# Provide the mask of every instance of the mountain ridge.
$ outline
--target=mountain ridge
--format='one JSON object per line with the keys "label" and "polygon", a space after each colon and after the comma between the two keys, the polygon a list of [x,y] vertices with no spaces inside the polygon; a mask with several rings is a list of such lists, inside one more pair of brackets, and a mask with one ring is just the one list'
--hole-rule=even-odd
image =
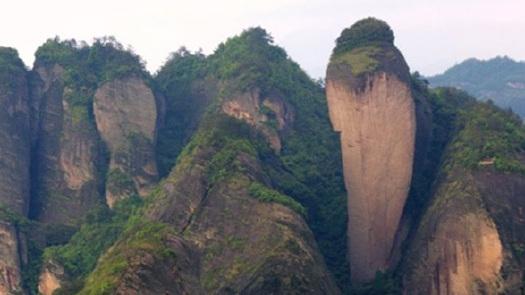
{"label": "mountain ridge", "polygon": [[[226,40],[210,55],[178,49],[155,76],[146,72],[140,58],[109,37],[87,47],[72,40],[49,39],[41,48],[33,70],[28,71],[12,49],[0,49],[0,110],[7,114],[0,119],[1,142],[0,173],[7,173],[4,167],[18,163],[0,183],[0,294],[339,294],[475,294],[520,291],[524,269],[523,203],[519,196],[525,191],[525,130],[516,115],[487,102],[478,102],[465,92],[451,88],[430,88],[420,76],[411,73],[400,51],[395,48],[392,29],[384,22],[370,17],[343,31],[328,66],[326,87],[310,78],[273,40],[269,33],[257,26]],[[357,210],[353,199],[360,196],[377,210]],[[13,149],[10,142],[23,139],[25,149]],[[360,223],[357,217],[366,212],[372,223]],[[364,230],[377,236],[369,241],[359,235]],[[30,176],[16,181],[17,170]],[[359,169],[357,159],[369,159]],[[8,193],[14,187],[22,188],[20,193]],[[356,114],[365,114],[365,120],[356,120]],[[365,145],[357,157],[354,151]],[[25,199],[23,189],[31,190]]]}
{"label": "mountain ridge", "polygon": [[460,88],[483,100],[491,100],[497,105],[503,108],[510,108],[521,116],[525,116],[525,108],[524,104],[525,98],[525,61],[517,61],[507,56],[499,56],[485,60],[471,58],[454,65],[443,73],[426,78],[432,86],[448,86]]}

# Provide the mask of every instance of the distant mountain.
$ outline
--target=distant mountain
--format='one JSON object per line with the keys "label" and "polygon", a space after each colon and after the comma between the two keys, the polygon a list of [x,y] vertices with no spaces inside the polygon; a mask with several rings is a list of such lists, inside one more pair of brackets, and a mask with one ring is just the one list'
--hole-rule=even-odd
{"label": "distant mountain", "polygon": [[518,62],[506,56],[502,57],[498,57],[488,60],[479,60],[474,58],[468,59],[450,68],[442,74],[427,78],[432,87],[443,86],[450,86],[460,88],[481,99],[486,100],[490,99],[495,102],[498,106],[505,108],[510,107],[514,112],[518,113],[521,117],[525,117],[525,62]]}

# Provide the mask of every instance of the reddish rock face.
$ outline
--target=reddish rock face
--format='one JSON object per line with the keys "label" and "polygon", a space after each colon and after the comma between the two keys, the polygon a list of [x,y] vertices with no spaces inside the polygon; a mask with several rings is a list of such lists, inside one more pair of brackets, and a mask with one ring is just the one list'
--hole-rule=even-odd
{"label": "reddish rock face", "polygon": [[284,131],[290,125],[293,120],[293,110],[277,95],[265,97],[261,95],[260,90],[256,89],[251,91],[240,94],[225,100],[222,105],[222,111],[230,116],[244,121],[261,131],[272,148],[278,154],[282,147],[281,139],[279,133]]}
{"label": "reddish rock face", "polygon": [[410,185],[414,150],[415,122],[414,105],[410,90],[406,84],[393,75],[385,73],[378,73],[369,77],[368,86],[363,92],[356,91],[344,85],[344,81],[327,81],[327,94],[331,120],[335,130],[341,133],[341,143],[346,187],[348,192],[348,206],[349,214],[348,227],[349,255],[353,281],[366,281],[372,279],[377,271],[385,270],[389,265],[389,260],[394,239]]}
{"label": "reddish rock face", "polygon": [[[354,26],[344,31],[332,56],[327,72],[326,89],[330,118],[334,129],[340,133],[345,183],[348,194],[348,257],[350,261],[352,281],[359,283],[373,280],[377,271],[384,271],[390,267],[394,242],[410,186],[414,154],[416,126],[415,105],[409,82],[409,70],[401,54],[393,45],[390,39],[373,41],[376,43],[355,44],[352,36],[362,34],[357,30],[353,31]],[[390,30],[386,24],[373,20],[365,20],[384,27],[386,34]]]}
{"label": "reddish rock face", "polygon": [[158,180],[158,174],[155,157],[155,148],[158,113],[154,94],[142,79],[132,77],[108,82],[103,85],[96,91],[94,99],[94,111],[97,128],[111,155],[106,195],[106,200],[110,208],[118,200],[132,193],[137,193],[141,196],[146,196],[149,192],[150,187]]}
{"label": "reddish rock face", "polygon": [[33,197],[38,204],[38,211],[36,219],[44,223],[76,225],[88,211],[100,203],[99,187],[101,180],[97,167],[100,163],[100,156],[99,141],[94,124],[88,116],[87,107],[81,107],[71,104],[72,90],[64,84],[65,69],[60,64],[37,66],[34,70],[34,80],[32,84],[32,104],[33,112],[32,116],[33,142],[35,149],[34,165],[35,169],[35,193]]}
{"label": "reddish rock face", "polygon": [[0,222],[0,294],[10,294],[14,292],[21,292],[21,276],[19,248],[18,249],[19,241],[18,234],[14,226]]}
{"label": "reddish rock face", "polygon": [[[508,267],[509,263],[513,265],[516,261],[509,249],[505,249],[505,242],[490,212],[487,211],[486,188],[479,184],[477,177],[466,170],[456,168],[440,181],[432,201],[419,226],[410,248],[403,269],[405,294],[505,294],[509,291],[519,289],[513,286],[516,267]],[[503,193],[497,195],[501,202],[505,202],[505,198],[500,198]]]}

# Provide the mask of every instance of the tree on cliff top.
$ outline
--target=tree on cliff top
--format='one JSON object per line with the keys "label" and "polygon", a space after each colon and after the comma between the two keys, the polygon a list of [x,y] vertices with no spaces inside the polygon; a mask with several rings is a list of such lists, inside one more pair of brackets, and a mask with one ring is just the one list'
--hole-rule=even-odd
{"label": "tree on cliff top", "polygon": [[344,29],[339,37],[337,38],[334,53],[344,52],[362,46],[372,44],[393,44],[394,38],[393,32],[388,24],[381,20],[371,17],[355,22],[350,28]]}

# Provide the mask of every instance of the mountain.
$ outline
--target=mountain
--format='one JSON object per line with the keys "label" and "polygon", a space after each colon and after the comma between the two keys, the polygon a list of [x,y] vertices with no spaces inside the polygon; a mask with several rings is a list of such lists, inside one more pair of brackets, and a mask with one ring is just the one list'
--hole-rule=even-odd
{"label": "mountain", "polygon": [[50,39],[37,50],[33,69],[27,69],[13,48],[0,48],[0,284],[0,294],[424,294],[518,294],[523,287],[525,235],[522,196],[525,191],[525,130],[517,116],[454,88],[429,88],[426,82],[411,72],[400,51],[395,47],[393,31],[385,22],[369,17],[344,30],[338,38],[327,69],[326,87],[310,78],[262,28],[250,28],[224,42],[210,55],[178,49],[154,76],[144,70],[142,59],[112,38],[99,38],[91,45],[70,40]]}
{"label": "mountain", "polygon": [[454,66],[447,70],[442,74],[427,78],[432,86],[448,86],[462,89],[483,100],[491,100],[497,105],[505,109],[510,108],[522,117],[525,117],[525,62],[518,62],[506,56],[502,57],[497,57],[488,60],[468,59]]}

